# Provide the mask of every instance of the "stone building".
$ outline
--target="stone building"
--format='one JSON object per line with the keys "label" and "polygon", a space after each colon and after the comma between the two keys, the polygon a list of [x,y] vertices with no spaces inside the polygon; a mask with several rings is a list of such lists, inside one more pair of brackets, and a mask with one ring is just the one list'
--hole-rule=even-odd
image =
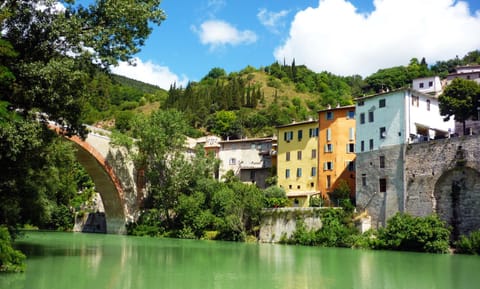
{"label": "stone building", "polygon": [[243,182],[256,184],[259,188],[267,188],[266,179],[270,177],[274,174],[272,165],[273,145],[276,141],[276,137],[269,137],[267,138],[257,138],[219,141],[218,143],[220,147],[218,151],[218,157],[221,161],[220,165],[218,178],[221,179],[230,170]]}
{"label": "stone building", "polygon": [[364,97],[357,99],[356,106],[356,192],[357,210],[367,210],[372,218],[372,227],[384,226],[387,220],[397,212],[405,212],[406,180],[405,171],[406,149],[409,144],[426,142],[435,139],[448,138],[454,131],[454,124],[453,120],[445,122],[439,112],[438,100],[435,93],[425,93],[408,88]]}

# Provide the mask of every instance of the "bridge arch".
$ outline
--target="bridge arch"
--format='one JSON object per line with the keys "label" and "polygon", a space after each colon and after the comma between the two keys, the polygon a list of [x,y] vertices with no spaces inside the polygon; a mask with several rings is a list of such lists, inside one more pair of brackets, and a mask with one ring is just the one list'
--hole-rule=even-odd
{"label": "bridge arch", "polygon": [[[104,130],[89,126],[86,127],[90,131],[85,140],[77,136],[66,136],[63,132],[61,128],[54,124],[48,126],[58,134],[73,142],[77,148],[76,153],[76,157],[79,162],[86,170],[95,184],[96,191],[100,193],[105,211],[105,214],[90,214],[83,231],[90,232],[104,232],[114,234],[125,234],[127,220],[133,220],[138,213],[144,198],[144,178],[141,170],[137,171],[133,163],[122,149],[111,147],[110,143],[109,132]],[[105,221],[103,227],[101,222],[103,217]]]}
{"label": "bridge arch", "polygon": [[452,227],[452,238],[457,240],[460,235],[466,235],[475,230],[480,229],[480,172],[474,168],[468,167],[457,167],[446,171],[439,177],[435,185],[434,192],[435,203],[434,208],[439,217]]}
{"label": "bridge arch", "polygon": [[[105,221],[106,233],[119,234],[126,234],[125,226],[127,213],[125,209],[124,195],[122,186],[112,167],[108,164],[101,154],[92,146],[77,136],[66,138],[73,142],[77,148],[76,153],[76,157],[79,162],[85,169],[92,179],[95,184],[96,191],[100,193],[105,211]],[[87,221],[88,226],[84,227],[84,231],[89,232],[97,232],[96,226],[103,226],[98,223],[102,221],[101,215],[91,215]],[[94,220],[96,217],[97,221]]]}

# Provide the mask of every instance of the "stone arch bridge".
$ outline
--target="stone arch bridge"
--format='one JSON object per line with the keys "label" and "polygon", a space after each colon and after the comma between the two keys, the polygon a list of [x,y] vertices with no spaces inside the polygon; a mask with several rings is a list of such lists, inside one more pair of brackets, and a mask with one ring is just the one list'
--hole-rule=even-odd
{"label": "stone arch bridge", "polygon": [[[144,182],[142,171],[137,171],[127,152],[124,148],[115,147],[110,144],[110,132],[105,130],[90,126],[87,126],[88,132],[87,138],[83,139],[77,136],[64,137],[76,144],[77,150],[76,155],[77,159],[86,170],[94,182],[96,190],[101,196],[105,212],[85,216],[84,225],[80,230],[87,232],[104,232],[114,234],[126,234],[126,223],[134,220],[140,209],[145,197]],[[51,124],[51,128],[61,135],[61,130],[57,127]]]}

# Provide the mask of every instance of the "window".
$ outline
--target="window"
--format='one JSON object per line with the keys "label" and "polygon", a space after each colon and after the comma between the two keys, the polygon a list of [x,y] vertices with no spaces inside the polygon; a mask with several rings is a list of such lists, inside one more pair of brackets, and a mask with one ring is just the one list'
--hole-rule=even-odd
{"label": "window", "polygon": [[432,87],[433,85],[433,81],[429,81],[429,87]]}
{"label": "window", "polygon": [[327,141],[331,141],[331,129],[329,128],[327,128],[326,133],[326,139]]}
{"label": "window", "polygon": [[382,139],[386,138],[386,128],[384,127],[380,127],[379,131],[380,133],[380,139]]}
{"label": "window", "polygon": [[379,188],[380,186],[379,191],[382,192],[386,192],[387,190],[387,183],[385,178],[381,178],[380,180],[379,178]]}
{"label": "window", "polygon": [[352,126],[350,129],[349,127],[349,140],[353,141],[355,137],[355,130]]}
{"label": "window", "polygon": [[355,151],[355,144],[353,143],[348,143],[346,146],[346,152],[349,153],[354,153]]}
{"label": "window", "polygon": [[369,111],[368,114],[368,118],[369,122],[374,122],[374,113],[373,111]]}
{"label": "window", "polygon": [[361,176],[361,180],[362,186],[366,186],[367,184],[367,176],[366,174],[362,174]]}
{"label": "window", "polygon": [[430,100],[425,101],[427,102],[427,111],[430,111]]}
{"label": "window", "polygon": [[290,161],[290,152],[286,152],[286,161]]}
{"label": "window", "polygon": [[297,168],[297,177],[301,177],[302,175],[302,168]]}
{"label": "window", "polygon": [[360,124],[364,124],[365,122],[365,113],[361,113],[360,116]]}
{"label": "window", "polygon": [[347,164],[348,171],[352,172],[355,171],[355,162],[353,161],[348,161]]}
{"label": "window", "polygon": [[331,186],[331,176],[326,176],[326,187],[328,190]]}
{"label": "window", "polygon": [[288,178],[290,177],[290,169],[286,169],[285,172],[285,177]]}
{"label": "window", "polygon": [[316,149],[312,149],[311,156],[312,159],[315,159],[317,155],[317,150]]}
{"label": "window", "polygon": [[380,168],[385,168],[385,156],[380,156],[379,159],[379,164]]}
{"label": "window", "polygon": [[355,111],[351,110],[352,111],[348,111],[347,114],[347,119],[354,119],[355,117]]}
{"label": "window", "polygon": [[330,162],[324,162],[324,169],[325,171],[329,170],[333,170],[333,162],[329,161]]}
{"label": "window", "polygon": [[418,108],[419,104],[419,96],[412,96],[412,106],[417,106]]}
{"label": "window", "polygon": [[303,130],[298,130],[298,140],[301,141],[303,137]]}
{"label": "window", "polygon": [[284,140],[288,142],[293,139],[293,131],[288,131],[284,132]]}
{"label": "window", "polygon": [[255,180],[256,173],[255,170],[251,170],[250,173],[250,179],[253,183]]}
{"label": "window", "polygon": [[365,148],[363,139],[361,142],[361,152],[364,152]]}
{"label": "window", "polygon": [[318,137],[318,128],[310,128],[309,131],[309,137]]}
{"label": "window", "polygon": [[364,105],[364,101],[358,101],[357,104],[359,106],[363,106]]}
{"label": "window", "polygon": [[327,113],[326,111],[326,119],[329,120],[333,120],[333,112],[332,111],[328,111]]}
{"label": "window", "polygon": [[369,149],[372,150],[373,150],[374,146],[374,141],[375,140],[371,139],[369,141]]}
{"label": "window", "polygon": [[379,107],[381,108],[386,106],[386,100],[384,99],[380,99],[379,102]]}
{"label": "window", "polygon": [[229,165],[236,165],[236,159],[234,158],[230,158],[229,161]]}
{"label": "window", "polygon": [[301,160],[302,158],[302,151],[297,151],[297,160]]}
{"label": "window", "polygon": [[316,167],[312,167],[311,170],[311,175],[312,177],[316,176],[317,170],[317,168]]}
{"label": "window", "polygon": [[419,84],[419,88],[424,88],[424,83],[422,82],[420,83]]}
{"label": "window", "polygon": [[324,152],[329,153],[333,152],[333,144],[325,144],[324,148]]}

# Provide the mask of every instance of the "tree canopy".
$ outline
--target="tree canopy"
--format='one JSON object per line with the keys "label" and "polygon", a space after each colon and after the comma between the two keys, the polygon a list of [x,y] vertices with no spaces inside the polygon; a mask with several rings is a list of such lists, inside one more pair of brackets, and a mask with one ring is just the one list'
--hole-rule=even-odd
{"label": "tree canopy", "polygon": [[445,120],[449,120],[453,116],[456,121],[463,123],[463,129],[465,134],[465,124],[466,120],[473,118],[477,119],[479,111],[477,109],[479,108],[480,92],[480,85],[474,81],[461,78],[456,78],[448,85],[439,97],[440,115],[445,116]]}
{"label": "tree canopy", "polygon": [[95,65],[108,70],[111,65],[115,65],[120,61],[131,61],[134,54],[138,52],[151,32],[150,24],[160,24],[165,18],[163,11],[159,8],[160,0],[138,1],[97,1],[85,7],[72,0],[60,2],[51,0],[35,1],[25,1],[5,0],[2,5],[1,23],[2,37],[2,59],[0,66],[8,68],[13,77],[3,73],[6,69],[1,69],[2,75],[8,77],[10,86],[2,83],[4,88],[1,98],[9,102],[16,108],[27,111],[36,110],[48,114],[49,118],[65,125],[73,132],[81,131],[81,119],[87,97],[85,88]]}

